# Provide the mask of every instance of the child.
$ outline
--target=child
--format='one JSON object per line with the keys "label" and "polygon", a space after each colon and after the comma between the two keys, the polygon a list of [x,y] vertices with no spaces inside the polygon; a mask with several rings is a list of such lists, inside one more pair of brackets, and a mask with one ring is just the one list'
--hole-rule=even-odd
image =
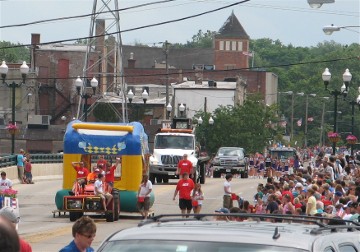
{"label": "child", "polygon": [[194,214],[199,214],[201,210],[202,206],[203,198],[204,200],[204,195],[201,189],[201,184],[199,183],[197,183],[193,191],[192,198],[192,202]]}
{"label": "child", "polygon": [[32,166],[30,158],[30,156],[27,156],[24,162],[24,171],[25,179],[25,183],[30,184],[34,184],[34,182],[32,180]]}

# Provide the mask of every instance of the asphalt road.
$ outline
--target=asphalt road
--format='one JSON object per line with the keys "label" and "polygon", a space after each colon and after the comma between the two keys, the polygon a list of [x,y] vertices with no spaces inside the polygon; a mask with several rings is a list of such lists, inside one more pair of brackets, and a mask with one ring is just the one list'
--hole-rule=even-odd
{"label": "asphalt road", "polygon": [[[61,189],[62,185],[62,180],[49,180],[35,181],[35,184],[29,185],[18,184],[13,187],[18,191],[19,204],[21,219],[18,231],[20,235],[31,244],[34,252],[58,251],[72,240],[71,229],[73,223],[69,221],[69,214],[53,217],[52,211],[56,209],[55,202],[55,195],[57,190]],[[97,234],[92,245],[95,248],[100,245],[101,241],[114,232],[121,229],[135,226],[141,221],[140,216],[136,213],[126,213],[122,212],[120,221],[109,223],[98,216],[94,216],[97,226]],[[152,208],[155,215],[160,214],[171,214],[180,213],[177,198],[174,202],[172,199],[175,188],[176,180],[172,180],[170,184],[154,185],[153,189],[155,194],[155,202]],[[205,196],[202,213],[211,213],[222,206],[223,184],[225,179],[221,178],[213,179],[207,178],[206,184],[202,185]],[[234,178],[232,182],[232,191],[247,199],[252,203],[252,198],[256,191],[256,186],[260,183],[264,183],[265,179],[246,179]]]}

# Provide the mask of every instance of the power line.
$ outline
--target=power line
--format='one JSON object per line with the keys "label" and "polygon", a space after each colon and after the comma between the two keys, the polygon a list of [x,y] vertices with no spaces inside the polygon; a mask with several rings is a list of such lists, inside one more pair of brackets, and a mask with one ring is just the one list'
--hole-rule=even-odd
{"label": "power line", "polygon": [[[352,60],[359,60],[360,56],[352,56],[350,57],[340,58],[325,60],[315,61],[311,61],[292,63],[273,65],[265,66],[261,66],[241,68],[232,69],[218,70],[212,70],[208,72],[229,72],[246,70],[263,69],[267,68],[286,67],[296,66],[298,65],[317,64],[333,62],[345,61]],[[172,69],[176,71],[176,72],[163,73],[151,74],[147,74],[125,75],[127,74],[121,75],[115,74],[117,77],[132,78],[146,77],[157,76],[178,75],[179,74],[178,69]],[[75,77],[57,78],[46,77],[42,78],[39,77],[35,78],[27,78],[28,80],[33,79],[40,80],[44,79],[49,80],[69,80],[73,79],[74,80],[78,78],[78,76],[73,76]],[[198,71],[193,70],[190,70],[186,71],[182,71],[181,73],[182,75],[187,74],[194,74]],[[16,81],[19,80],[23,80],[20,78],[12,78],[12,80]],[[88,76],[80,76],[80,78],[84,79],[89,78]],[[109,74],[107,76],[111,78],[112,74]]]}
{"label": "power line", "polygon": [[0,29],[17,27],[21,27],[26,26],[38,24],[45,23],[49,22],[66,20],[73,19],[82,18],[92,16],[96,16],[102,14],[110,13],[115,12],[119,12],[123,11],[142,7],[150,5],[159,4],[176,1],[177,0],[163,0],[165,1],[160,1],[142,4],[129,7],[125,8],[117,9],[108,11],[98,12],[90,14],[86,14],[82,15],[72,16],[57,18],[41,20],[26,23],[11,25],[0,26]]}
{"label": "power line", "polygon": [[[45,45],[57,43],[67,42],[81,40],[103,37],[107,35],[114,35],[119,33],[123,33],[132,31],[139,30],[152,27],[178,22],[190,19],[208,14],[222,10],[250,1],[251,0],[244,0],[239,2],[238,2],[221,7],[208,11],[207,11],[192,15],[181,18],[165,21],[153,24],[141,26],[124,30],[123,31],[104,34],[85,37],[81,37],[69,39],[53,41],[49,42],[45,42],[37,44],[38,45]],[[25,44],[21,45],[16,45],[4,47],[0,48],[1,49],[6,49],[22,47],[27,47],[33,46],[30,44]]]}

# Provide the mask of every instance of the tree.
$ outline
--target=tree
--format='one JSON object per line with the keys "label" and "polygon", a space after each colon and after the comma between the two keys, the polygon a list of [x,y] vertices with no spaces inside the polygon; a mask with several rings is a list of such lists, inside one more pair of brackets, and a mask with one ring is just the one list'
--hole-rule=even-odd
{"label": "tree", "polygon": [[265,106],[259,95],[255,95],[249,97],[245,102],[243,106],[221,106],[215,110],[212,117],[216,119],[213,125],[209,125],[208,120],[211,114],[202,112],[196,114],[195,119],[201,116],[203,120],[203,124],[196,129],[196,136],[200,143],[206,144],[206,150],[211,153],[214,153],[219,147],[228,146],[243,147],[249,153],[262,152],[268,144],[269,139],[273,139],[278,136],[277,121],[275,116],[276,106]]}
{"label": "tree", "polygon": [[0,49],[1,47],[0,53],[0,57],[1,61],[5,61],[9,63],[21,63],[24,61],[29,62],[30,60],[30,54],[29,49],[25,47],[20,44],[16,44],[9,42],[4,41],[0,41]]}
{"label": "tree", "polygon": [[197,34],[192,36],[192,41],[187,41],[187,43],[185,44],[178,44],[180,43],[173,44],[173,47],[178,48],[212,48],[213,44],[213,39],[216,33],[217,32],[208,30],[207,29],[206,33],[202,32],[202,30],[199,30]]}

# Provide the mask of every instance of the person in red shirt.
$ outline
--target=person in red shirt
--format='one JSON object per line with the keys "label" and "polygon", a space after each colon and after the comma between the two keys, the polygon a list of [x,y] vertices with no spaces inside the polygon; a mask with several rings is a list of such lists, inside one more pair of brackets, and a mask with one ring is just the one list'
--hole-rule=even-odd
{"label": "person in red shirt", "polygon": [[77,174],[76,178],[77,180],[84,179],[86,182],[87,175],[89,174],[89,170],[85,167],[83,162],[72,162],[72,165],[75,170]]}
{"label": "person in red shirt", "polygon": [[105,172],[105,182],[106,182],[108,186],[107,191],[111,193],[114,183],[114,175],[116,168],[120,162],[120,158],[116,158],[116,160],[115,165],[112,165],[111,167],[111,163],[108,162],[106,165]]}
{"label": "person in red shirt", "polygon": [[98,160],[97,162],[97,166],[99,167],[103,166],[102,167],[104,170],[108,162],[107,161],[106,159],[105,161],[104,155],[100,155]]}
{"label": "person in red shirt", "polygon": [[176,173],[177,174],[180,176],[180,179],[185,172],[189,174],[191,178],[192,173],[193,175],[193,170],[192,163],[187,159],[189,155],[185,154],[183,155],[183,159],[179,161]]}
{"label": "person in red shirt", "polygon": [[[194,188],[194,184],[193,180],[189,178],[189,174],[185,171],[182,175],[182,178],[178,181],[174,194],[173,199],[174,201],[176,197],[179,192],[179,207],[181,211],[181,213],[185,218],[185,210],[189,215],[192,209],[192,200],[191,193]],[[188,218],[188,214],[186,217]]]}

